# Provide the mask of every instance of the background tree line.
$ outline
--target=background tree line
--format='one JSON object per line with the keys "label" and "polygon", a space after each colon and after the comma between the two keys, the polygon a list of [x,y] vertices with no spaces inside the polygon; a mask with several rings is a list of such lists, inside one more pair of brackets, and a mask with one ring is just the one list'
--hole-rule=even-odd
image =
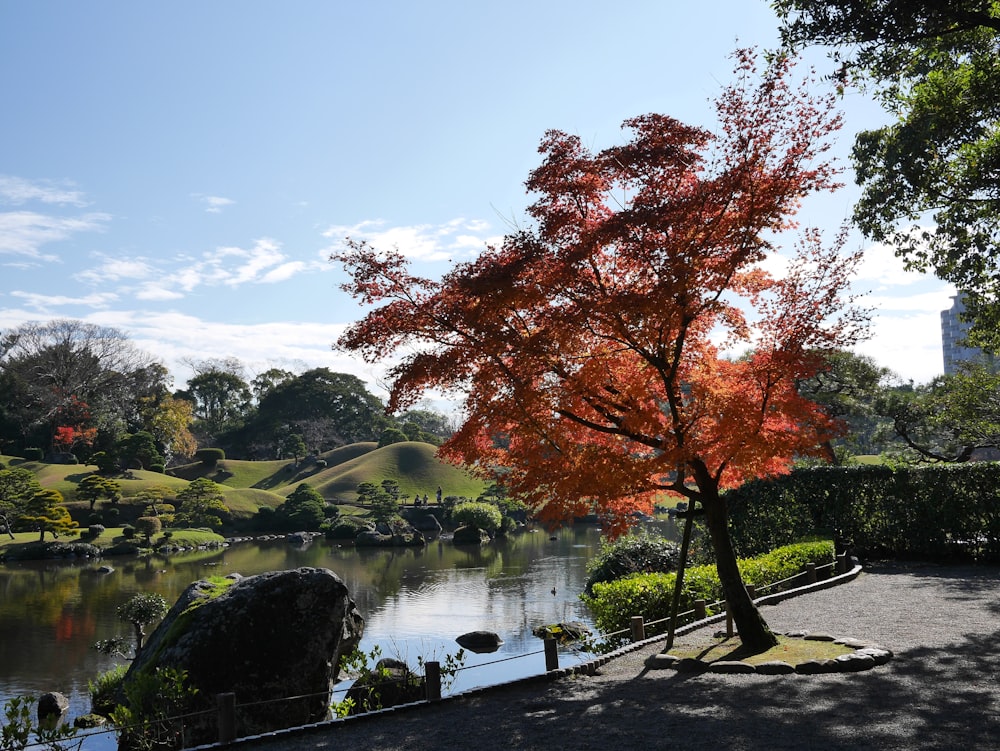
{"label": "background tree line", "polygon": [[96,463],[108,472],[133,468],[160,469],[189,461],[199,447],[218,446],[234,459],[295,459],[359,441],[392,442],[414,440],[438,444],[451,433],[447,416],[431,410],[413,409],[397,417],[386,416],[383,403],[355,376],[315,367],[298,374],[277,367],[249,377],[245,365],[233,358],[190,362],[194,373],[183,389],[171,390],[172,380],[165,366],[135,346],[121,330],[63,318],[43,323],[28,323],[0,334],[0,453],[50,461]]}

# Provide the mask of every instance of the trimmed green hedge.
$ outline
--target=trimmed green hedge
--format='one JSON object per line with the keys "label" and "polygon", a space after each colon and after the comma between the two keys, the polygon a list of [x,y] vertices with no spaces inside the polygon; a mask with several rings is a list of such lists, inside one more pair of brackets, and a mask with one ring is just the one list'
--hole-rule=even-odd
{"label": "trimmed green hedge", "polygon": [[[595,583],[592,596],[581,595],[594,617],[598,629],[605,634],[628,629],[632,616],[641,615],[648,622],[668,618],[676,579],[675,572],[663,573],[634,574],[614,581]],[[831,540],[798,543],[781,547],[763,555],[738,561],[741,573],[746,584],[762,587],[799,574],[807,563],[814,563],[818,566],[834,562],[834,546]],[[691,567],[685,571],[680,603],[679,612],[691,610],[696,599],[703,599],[709,603],[722,600],[722,588],[714,565]],[[652,633],[666,630],[666,623],[646,631]]]}
{"label": "trimmed green hedge", "polygon": [[740,555],[750,555],[815,533],[843,539],[858,554],[865,557],[967,558],[984,561],[1000,561],[1000,464],[993,462],[892,468],[886,466],[822,467],[797,470],[787,476],[751,482],[727,493],[733,541]]}

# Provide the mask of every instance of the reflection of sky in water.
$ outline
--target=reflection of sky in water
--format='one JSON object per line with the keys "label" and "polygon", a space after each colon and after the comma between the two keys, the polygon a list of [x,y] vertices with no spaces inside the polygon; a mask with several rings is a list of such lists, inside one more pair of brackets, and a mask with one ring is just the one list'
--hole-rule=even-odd
{"label": "reflection of sky in water", "polygon": [[[72,717],[89,712],[88,682],[117,662],[91,649],[95,641],[130,632],[115,616],[116,607],[137,592],[158,592],[172,603],[193,580],[237,572],[244,575],[307,566],[330,568],[342,578],[367,624],[361,647],[367,652],[377,643],[385,656],[402,657],[414,668],[420,658],[442,662],[460,649],[454,638],[473,630],[495,631],[506,642],[495,654],[466,653],[465,666],[450,691],[457,692],[544,672],[543,642],[531,633],[535,627],[563,621],[592,622],[579,597],[586,579],[586,563],[600,550],[600,531],[591,525],[560,530],[553,539],[544,531],[528,532],[480,547],[458,549],[449,541],[433,541],[425,547],[406,549],[362,549],[320,541],[301,548],[282,541],[236,544],[222,551],[201,551],[148,559],[114,558],[104,561],[115,569],[110,575],[92,573],[99,563],[82,561],[71,563],[48,561],[13,563],[0,567],[0,703],[13,696],[56,690],[70,697]],[[560,649],[560,664],[566,666],[580,660],[570,649]],[[83,751],[114,749],[113,736],[110,746],[88,739]]]}
{"label": "reflection of sky in water", "polygon": [[[505,641],[498,651],[481,655],[465,651],[464,668],[452,688],[454,692],[544,672],[543,642],[531,632],[539,626],[568,621],[592,623],[589,613],[579,599],[586,577],[586,563],[596,550],[598,533],[584,529],[561,532],[558,542],[551,542],[545,533],[534,533],[533,547],[540,554],[536,557],[525,550],[508,557],[509,564],[429,570],[410,570],[402,578],[399,590],[366,615],[366,633],[361,646],[365,652],[378,643],[386,655],[400,657],[415,665],[417,655],[442,662],[460,649],[454,638],[471,631],[483,630],[497,633]],[[579,660],[570,649],[561,651],[560,663],[565,666]],[[553,547],[560,554],[548,554]]]}

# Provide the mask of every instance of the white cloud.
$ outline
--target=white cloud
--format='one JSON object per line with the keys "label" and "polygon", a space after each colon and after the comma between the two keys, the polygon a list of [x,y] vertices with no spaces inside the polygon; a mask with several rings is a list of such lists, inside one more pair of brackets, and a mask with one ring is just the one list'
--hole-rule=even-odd
{"label": "white cloud", "polygon": [[185,296],[181,293],[170,289],[166,286],[159,282],[146,282],[139,287],[135,294],[136,299],[146,301],[164,301],[181,299]]}
{"label": "white cloud", "polygon": [[[178,387],[192,374],[182,360],[198,360],[222,357],[235,357],[247,365],[250,372],[259,372],[278,363],[294,363],[297,371],[303,368],[328,367],[334,371],[353,374],[365,381],[372,392],[384,396],[379,384],[383,378],[382,372],[330,347],[347,325],[300,321],[284,321],[256,324],[234,324],[208,320],[176,311],[165,312],[109,310],[87,316],[88,322],[115,327],[127,333],[136,346],[161,359],[177,380]],[[5,318],[0,311],[0,325]]]}
{"label": "white cloud", "polygon": [[262,275],[259,280],[262,283],[272,283],[284,281],[304,271],[311,265],[301,261],[291,261],[282,264]]}
{"label": "white cloud", "polygon": [[895,287],[902,287],[917,284],[933,277],[920,272],[906,270],[903,259],[896,257],[893,247],[883,243],[877,243],[866,248],[863,253],[862,260],[855,277],[858,283],[865,283],[877,290]]}
{"label": "white cloud", "polygon": [[111,219],[110,215],[102,213],[90,213],[75,217],[59,217],[28,211],[0,213],[0,254],[8,253],[22,255],[46,261],[58,260],[57,256],[41,253],[40,249],[43,245],[67,239],[78,233],[104,230],[107,222]]}
{"label": "white cloud", "polygon": [[14,205],[19,205],[34,201],[50,204],[65,204],[77,206],[82,206],[86,205],[82,192],[61,186],[53,181],[31,181],[18,177],[6,175],[0,175],[0,201]]}
{"label": "white cloud", "polygon": [[20,291],[12,291],[11,296],[24,300],[25,304],[39,312],[50,313],[56,308],[70,306],[84,306],[96,308],[105,308],[118,299],[117,294],[109,292],[92,294],[79,297],[75,297],[63,295],[33,293]]}
{"label": "white cloud", "polygon": [[223,197],[217,196],[194,193],[192,197],[198,200],[205,205],[205,211],[208,213],[221,213],[223,208],[236,204],[235,200]]}
{"label": "white cloud", "polygon": [[486,234],[491,225],[482,220],[470,220],[459,218],[438,225],[426,224],[407,226],[389,227],[384,220],[368,220],[352,225],[333,225],[322,233],[324,237],[339,241],[347,237],[357,240],[366,240],[377,250],[396,250],[404,256],[415,261],[433,262],[475,257],[487,244],[499,241],[499,236]]}
{"label": "white cloud", "polygon": [[115,258],[100,253],[95,254],[101,261],[99,265],[93,268],[82,271],[73,276],[77,280],[93,284],[103,284],[123,280],[143,280],[154,276],[158,273],[155,267],[145,258]]}

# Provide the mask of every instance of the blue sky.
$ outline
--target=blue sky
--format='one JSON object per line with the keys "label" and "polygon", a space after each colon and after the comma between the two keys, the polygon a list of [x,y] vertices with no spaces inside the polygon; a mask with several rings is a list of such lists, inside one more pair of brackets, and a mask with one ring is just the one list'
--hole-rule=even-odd
{"label": "blue sky", "polygon": [[[167,365],[180,388],[191,373],[183,359],[235,357],[246,363],[249,376],[273,366],[296,371],[321,365],[363,376],[379,394],[380,371],[330,349],[332,341],[362,311],[337,288],[342,275],[327,259],[346,234],[397,247],[418,262],[421,274],[441,274],[451,260],[467,259],[525,216],[524,180],[538,161],[537,144],[549,127],[574,132],[596,149],[620,142],[622,119],[655,110],[698,125],[712,125],[709,100],[730,77],[729,53],[738,45],[774,45],[776,21],[765,1],[730,0],[708,3],[597,1],[474,3],[462,0],[340,2],[335,0],[173,2],[2,0],[0,18],[0,332],[34,319],[73,318],[116,327]],[[907,379],[924,382],[941,372],[939,311],[949,306],[949,288],[935,280],[907,273],[886,249],[871,248],[856,284],[877,309],[873,339],[857,348]],[[856,192],[850,187],[808,205],[803,218],[833,232],[849,214]],[[847,123],[838,150],[845,157],[855,130],[877,124],[882,114],[859,93],[843,99]]]}

